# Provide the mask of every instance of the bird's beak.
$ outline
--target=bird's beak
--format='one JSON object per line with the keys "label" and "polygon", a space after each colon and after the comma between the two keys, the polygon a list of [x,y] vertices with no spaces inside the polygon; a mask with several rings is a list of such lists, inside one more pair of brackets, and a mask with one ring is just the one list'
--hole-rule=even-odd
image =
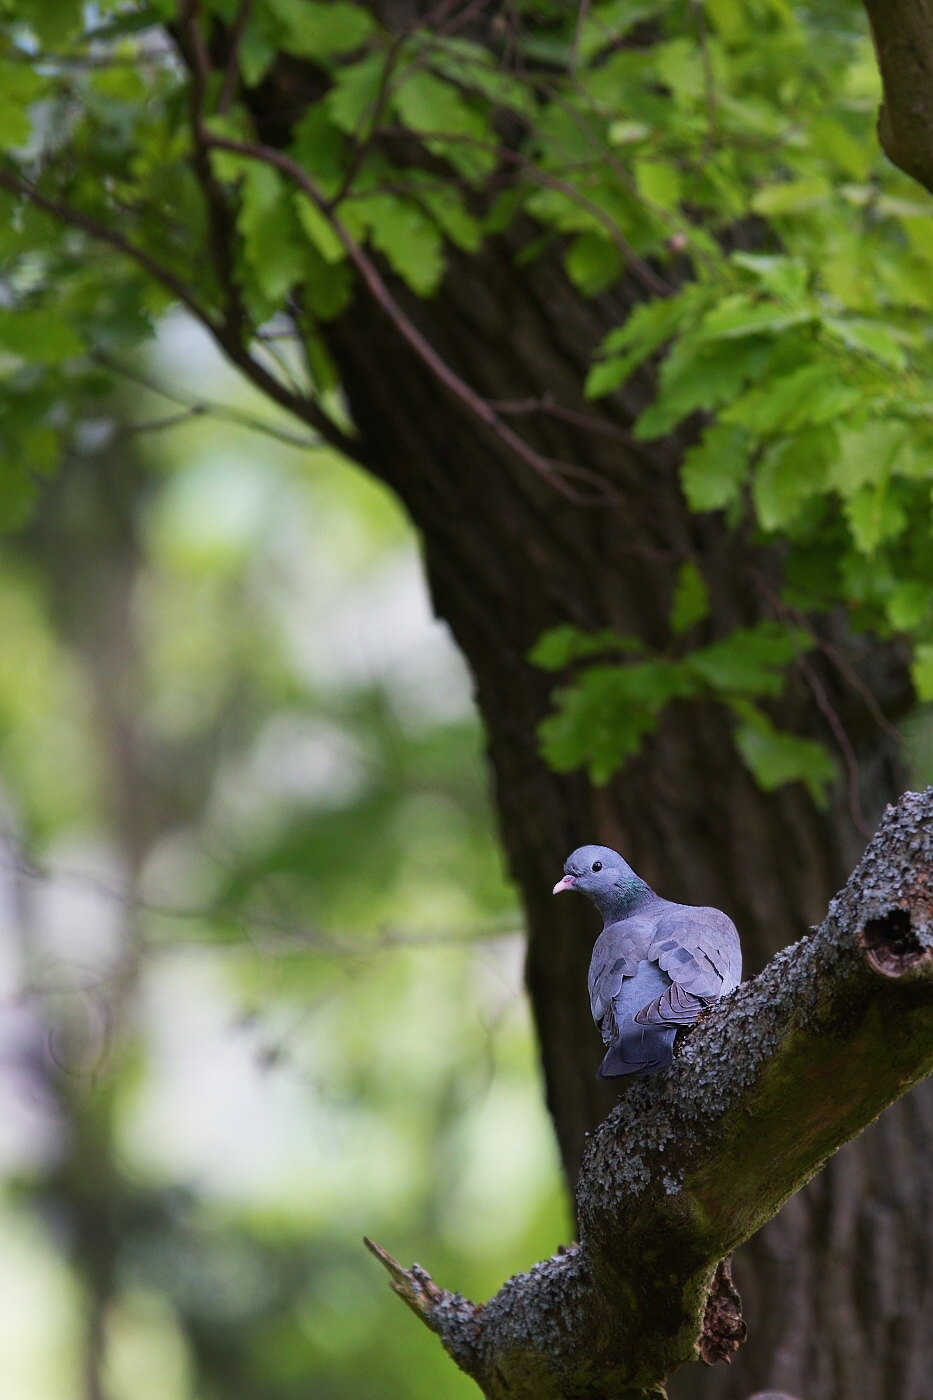
{"label": "bird's beak", "polygon": [[552,893],[556,894],[574,887],[575,883],[575,877],[571,875],[565,875],[562,879],[555,884]]}

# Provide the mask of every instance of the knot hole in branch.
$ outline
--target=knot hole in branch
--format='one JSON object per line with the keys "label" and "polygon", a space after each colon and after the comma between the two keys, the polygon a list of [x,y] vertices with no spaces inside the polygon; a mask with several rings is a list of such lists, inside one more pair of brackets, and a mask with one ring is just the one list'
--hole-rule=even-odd
{"label": "knot hole in branch", "polygon": [[741,1313],[741,1298],[732,1280],[730,1256],[718,1263],[707,1300],[702,1332],[698,1343],[701,1361],[710,1366],[720,1362],[731,1362],[732,1355],[746,1338],[747,1328]]}
{"label": "knot hole in branch", "polygon": [[895,908],[883,916],[867,921],[859,940],[866,949],[868,961],[875,970],[888,977],[899,977],[930,955],[930,951],[922,945],[912,927],[910,911],[903,908]]}

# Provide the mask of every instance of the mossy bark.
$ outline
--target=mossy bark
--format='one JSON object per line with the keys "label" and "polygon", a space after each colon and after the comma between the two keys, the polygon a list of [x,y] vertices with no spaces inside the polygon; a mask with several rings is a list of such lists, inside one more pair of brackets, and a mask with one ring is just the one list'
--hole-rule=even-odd
{"label": "mossy bark", "polygon": [[436,1287],[423,1270],[404,1271],[387,1258],[394,1286],[491,1400],[567,1400],[661,1395],[668,1372],[697,1357],[712,1325],[724,1315],[730,1331],[725,1350],[740,1340],[735,1320],[721,1304],[728,1291],[717,1264],[769,1220],[836,1150],[933,1069],[933,787],[890,808],[866,854],[818,930],[777,955],[763,972],[719,1005],[687,1036],[670,1071],[632,1086],[586,1146],[577,1191],[580,1243],[508,1281],[490,1303],[477,1307]]}

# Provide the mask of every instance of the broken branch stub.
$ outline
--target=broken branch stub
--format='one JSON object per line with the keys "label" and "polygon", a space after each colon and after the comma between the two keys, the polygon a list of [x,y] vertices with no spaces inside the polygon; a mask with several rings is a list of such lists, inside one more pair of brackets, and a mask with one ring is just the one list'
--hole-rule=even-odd
{"label": "broken branch stub", "polygon": [[776,956],[763,972],[713,1009],[686,1038],[669,1072],[631,1084],[587,1145],[577,1191],[581,1240],[507,1283],[485,1306],[438,1288],[420,1267],[405,1270],[376,1246],[370,1246],[391,1273],[394,1288],[438,1336],[454,1360],[492,1400],[560,1400],[662,1396],[665,1375],[688,1360],[726,1360],[744,1336],[739,1303],[724,1260],[820,1168],[827,1158],[933,1068],[933,787],[889,807],[863,859],[817,930]]}

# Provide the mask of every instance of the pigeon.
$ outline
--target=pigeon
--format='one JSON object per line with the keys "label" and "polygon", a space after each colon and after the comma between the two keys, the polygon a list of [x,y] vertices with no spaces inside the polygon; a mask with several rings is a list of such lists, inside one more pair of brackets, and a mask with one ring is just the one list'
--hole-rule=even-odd
{"label": "pigeon", "polygon": [[553,894],[575,888],[589,897],[602,915],[605,925],[594,946],[588,980],[592,1015],[608,1048],[596,1078],[657,1074],[671,1063],[677,1028],[693,1026],[702,1011],[738,987],[741,980],[741,949],[737,929],[720,909],[675,904],[658,896],[614,849],[589,844],[574,851],[564,864],[564,876],[554,887]]}

